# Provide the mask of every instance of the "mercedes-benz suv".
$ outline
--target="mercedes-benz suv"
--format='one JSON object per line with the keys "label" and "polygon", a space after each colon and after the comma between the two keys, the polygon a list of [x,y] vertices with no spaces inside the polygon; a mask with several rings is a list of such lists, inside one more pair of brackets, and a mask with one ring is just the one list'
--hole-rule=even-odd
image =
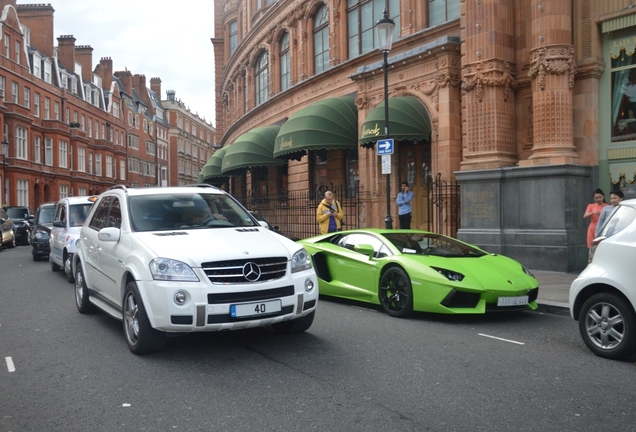
{"label": "mercedes-benz suv", "polygon": [[96,307],[122,322],[126,342],[133,353],[140,354],[163,349],[166,343],[166,334],[243,329],[261,326],[270,326],[279,333],[302,333],[311,326],[318,300],[317,279],[307,252],[300,245],[261,226],[239,202],[222,190],[208,185],[182,187],[154,188],[130,188],[115,186],[100,195],[82,228],[73,262],[76,306],[80,313],[87,313]]}

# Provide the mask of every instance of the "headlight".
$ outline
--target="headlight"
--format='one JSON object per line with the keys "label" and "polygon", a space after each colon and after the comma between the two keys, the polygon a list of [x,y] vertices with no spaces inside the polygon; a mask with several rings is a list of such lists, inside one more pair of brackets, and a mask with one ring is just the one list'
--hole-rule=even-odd
{"label": "headlight", "polygon": [[436,267],[430,267],[433,269],[449,280],[453,281],[460,282],[464,279],[465,276],[461,273],[446,269],[444,269]]}
{"label": "headlight", "polygon": [[305,249],[301,249],[292,255],[291,266],[292,273],[294,273],[309,269],[311,268],[311,261],[309,255]]}
{"label": "headlight", "polygon": [[36,231],[35,235],[34,235],[36,239],[41,240],[48,240],[49,236],[49,234],[45,231]]}
{"label": "headlight", "polygon": [[536,279],[536,278],[531,271],[524,266],[522,266],[522,268],[525,274],[532,277]]}
{"label": "headlight", "polygon": [[190,266],[182,262],[175,260],[163,258],[155,258],[150,263],[150,270],[155,280],[180,281],[194,281],[192,282],[200,281]]}

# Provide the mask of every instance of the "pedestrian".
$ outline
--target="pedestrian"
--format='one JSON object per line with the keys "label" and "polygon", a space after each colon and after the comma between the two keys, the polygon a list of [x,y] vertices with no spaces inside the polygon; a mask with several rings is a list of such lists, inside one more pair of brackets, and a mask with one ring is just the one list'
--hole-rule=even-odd
{"label": "pedestrian", "polygon": [[588,226],[587,235],[587,246],[589,250],[591,248],[601,211],[608,205],[605,201],[604,192],[600,189],[596,189],[593,194],[594,202],[589,204],[588,205],[584,214],[583,218],[589,218],[590,222]]}
{"label": "pedestrian", "polygon": [[324,198],[319,205],[316,211],[316,215],[317,223],[319,224],[320,234],[324,234],[339,231],[341,230],[341,222],[344,215],[341,207],[338,201],[334,199],[333,192],[328,191],[324,193]]}
{"label": "pedestrian", "polygon": [[412,202],[414,196],[413,192],[409,190],[409,185],[407,181],[402,181],[401,186],[401,192],[398,193],[397,197],[396,202],[398,206],[398,214],[400,225],[400,229],[410,229],[412,214],[411,202]]}
{"label": "pedestrian", "polygon": [[599,236],[613,209],[623,200],[624,196],[623,192],[619,190],[610,192],[610,205],[603,208],[599,217],[595,231],[595,237]]}

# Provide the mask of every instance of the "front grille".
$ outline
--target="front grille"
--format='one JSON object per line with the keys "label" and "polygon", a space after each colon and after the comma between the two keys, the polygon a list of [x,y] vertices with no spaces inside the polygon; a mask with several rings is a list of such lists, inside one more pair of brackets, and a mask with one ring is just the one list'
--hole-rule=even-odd
{"label": "front grille", "polygon": [[[220,261],[203,263],[201,266],[208,278],[213,283],[229,284],[236,283],[249,283],[267,281],[279,279],[285,277],[287,266],[287,258],[283,257],[274,257],[270,258],[262,258]],[[260,275],[255,279],[253,270],[255,266],[259,269]]]}
{"label": "front grille", "polygon": [[175,325],[192,325],[193,321],[193,317],[190,315],[183,316],[175,315],[171,315],[171,323]]}
{"label": "front grille", "polygon": [[313,308],[316,304],[316,302],[315,300],[311,300],[313,301],[305,302],[303,306],[303,311]]}
{"label": "front grille", "polygon": [[480,294],[475,293],[471,293],[454,290],[449,293],[441,303],[444,306],[450,308],[475,308],[480,299]]}
{"label": "front grille", "polygon": [[528,293],[529,298],[529,302],[537,301],[539,289],[537,286],[537,288],[531,289]]}
{"label": "front grille", "polygon": [[279,298],[292,296],[295,294],[295,290],[294,286],[285,286],[285,287],[256,291],[241,292],[208,294],[208,304],[217,304],[238,303],[254,301],[261,301]]}

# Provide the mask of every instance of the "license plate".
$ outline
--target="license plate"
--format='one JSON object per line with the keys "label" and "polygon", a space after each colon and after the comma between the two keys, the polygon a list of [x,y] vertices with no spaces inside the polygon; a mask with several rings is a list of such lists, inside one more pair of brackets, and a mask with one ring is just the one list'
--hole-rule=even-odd
{"label": "license plate", "polygon": [[273,300],[267,301],[253,303],[230,305],[230,316],[233,318],[237,318],[252,317],[276,313],[281,311],[281,300]]}
{"label": "license plate", "polygon": [[526,296],[504,297],[499,297],[498,299],[497,306],[503,306],[501,307],[512,306],[527,305],[529,297],[526,294]]}

